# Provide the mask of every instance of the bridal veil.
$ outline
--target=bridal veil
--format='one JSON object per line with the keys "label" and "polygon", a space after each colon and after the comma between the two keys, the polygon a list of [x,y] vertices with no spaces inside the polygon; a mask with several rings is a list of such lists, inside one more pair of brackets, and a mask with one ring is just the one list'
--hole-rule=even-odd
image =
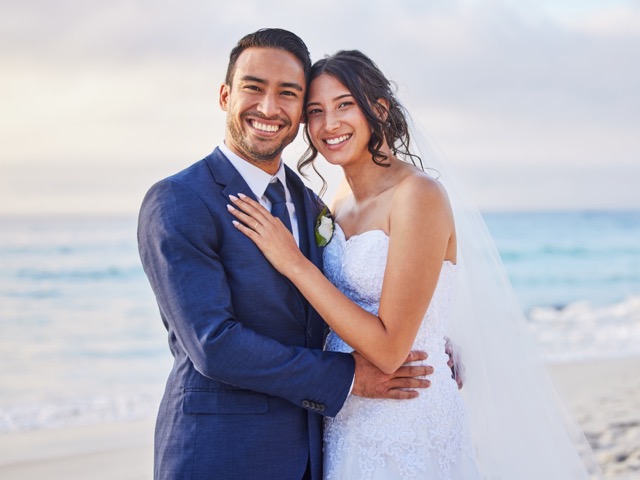
{"label": "bridal veil", "polygon": [[558,398],[534,340],[527,329],[526,321],[491,236],[480,214],[470,201],[449,166],[444,163],[444,157],[431,146],[422,128],[418,128],[414,120],[407,118],[410,124],[411,152],[420,156],[427,172],[434,175],[446,187],[452,206],[457,230],[459,279],[454,311],[449,328],[449,335],[465,368],[465,383],[462,392],[468,411],[476,454],[484,476],[488,479],[554,480],[601,478],[598,464],[581,431],[571,419]]}

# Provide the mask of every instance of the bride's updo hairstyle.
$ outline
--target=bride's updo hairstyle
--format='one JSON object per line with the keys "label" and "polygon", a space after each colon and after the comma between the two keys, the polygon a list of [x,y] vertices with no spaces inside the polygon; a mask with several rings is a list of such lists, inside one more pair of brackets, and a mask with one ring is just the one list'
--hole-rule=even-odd
{"label": "bride's updo hairstyle", "polygon": [[[381,149],[387,142],[393,155],[409,161],[415,165],[417,161],[422,166],[420,157],[409,152],[410,136],[405,110],[396,98],[391,83],[372,60],[358,50],[342,50],[331,56],[327,56],[313,64],[309,78],[309,84],[316,78],[323,74],[331,75],[348,89],[363,113],[372,131],[368,146],[373,162],[382,167],[389,166],[388,155]],[[318,173],[314,164],[318,151],[311,141],[307,122],[304,128],[304,136],[309,146],[298,163],[298,169],[302,175],[309,165]],[[388,103],[388,107],[380,101],[382,99]],[[324,185],[322,191],[324,192],[327,183],[323,180]]]}

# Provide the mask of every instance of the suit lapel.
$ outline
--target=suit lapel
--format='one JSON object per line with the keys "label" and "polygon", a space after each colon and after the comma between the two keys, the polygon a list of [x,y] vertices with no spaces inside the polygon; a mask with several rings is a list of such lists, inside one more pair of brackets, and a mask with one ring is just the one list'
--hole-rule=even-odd
{"label": "suit lapel", "polygon": [[[298,225],[301,250],[305,255],[316,267],[322,271],[322,257],[320,248],[317,245],[315,239],[315,227],[317,215],[321,209],[318,200],[310,190],[306,189],[302,181],[292,170],[285,166],[287,177],[287,185],[292,196],[296,210]],[[304,297],[300,294],[307,307],[308,332],[312,332],[308,344],[315,348],[322,348],[324,343],[326,325],[322,319]]]}
{"label": "suit lapel", "polygon": [[318,208],[317,203],[310,191],[306,189],[299,177],[289,168],[285,166],[287,178],[287,183],[295,205],[297,216],[300,241],[300,247],[305,256],[320,269],[322,269],[321,255],[315,241],[315,226]]}
{"label": "suit lapel", "polygon": [[309,236],[307,226],[307,208],[304,201],[304,196],[303,192],[296,183],[291,180],[291,175],[287,174],[287,183],[295,208],[298,226],[299,245],[300,249],[305,256],[309,259],[310,253]]}
{"label": "suit lapel", "polygon": [[[322,255],[322,249],[317,246],[315,239],[315,231],[317,218],[324,207],[324,205],[315,194],[305,187],[301,180],[294,172],[287,168],[287,182],[293,197],[296,208],[297,215],[300,234],[300,238],[303,239],[303,231],[308,245],[308,255],[305,251],[305,255],[321,272],[323,268]],[[324,321],[313,308],[305,299],[307,305],[308,335],[310,331],[311,333],[307,343],[313,348],[323,348],[325,338],[328,333],[328,327]]]}
{"label": "suit lapel", "polygon": [[238,193],[242,193],[258,201],[248,185],[243,178],[219,149],[217,147],[213,153],[206,158],[207,163],[214,179],[221,187],[220,194],[229,202],[229,195],[237,196]]}

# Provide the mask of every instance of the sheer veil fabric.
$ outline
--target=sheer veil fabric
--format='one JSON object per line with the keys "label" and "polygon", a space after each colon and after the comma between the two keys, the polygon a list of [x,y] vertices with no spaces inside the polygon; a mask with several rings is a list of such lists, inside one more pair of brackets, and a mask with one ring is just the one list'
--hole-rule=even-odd
{"label": "sheer veil fabric", "polygon": [[426,172],[435,177],[445,186],[452,205],[457,230],[459,275],[454,310],[449,327],[449,336],[455,345],[465,369],[465,382],[462,393],[468,411],[474,446],[482,474],[488,479],[559,479],[602,478],[598,464],[581,431],[571,419],[558,398],[534,340],[527,330],[525,319],[491,236],[480,214],[468,198],[450,166],[445,164],[444,156],[431,147],[424,130],[408,117],[410,126],[411,152],[420,156]]}

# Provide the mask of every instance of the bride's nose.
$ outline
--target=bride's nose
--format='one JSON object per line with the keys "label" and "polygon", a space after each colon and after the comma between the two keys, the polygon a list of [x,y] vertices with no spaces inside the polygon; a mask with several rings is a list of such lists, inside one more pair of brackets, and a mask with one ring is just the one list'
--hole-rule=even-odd
{"label": "bride's nose", "polygon": [[327,113],[324,118],[325,122],[325,123],[324,127],[327,132],[331,132],[335,131],[340,127],[341,123],[337,115],[329,113]]}

